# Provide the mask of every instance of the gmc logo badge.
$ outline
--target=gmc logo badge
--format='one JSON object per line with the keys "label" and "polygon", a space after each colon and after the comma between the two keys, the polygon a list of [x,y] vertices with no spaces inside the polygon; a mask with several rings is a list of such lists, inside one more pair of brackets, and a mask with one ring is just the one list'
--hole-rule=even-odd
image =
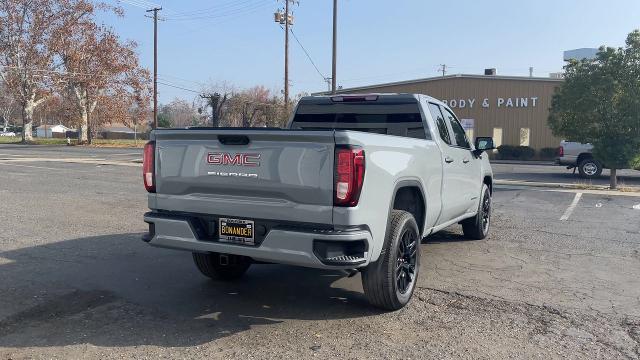
{"label": "gmc logo badge", "polygon": [[238,153],[234,154],[226,153],[208,153],[207,159],[207,163],[213,165],[227,165],[240,166],[257,167],[261,165],[259,161],[261,154],[243,153]]}

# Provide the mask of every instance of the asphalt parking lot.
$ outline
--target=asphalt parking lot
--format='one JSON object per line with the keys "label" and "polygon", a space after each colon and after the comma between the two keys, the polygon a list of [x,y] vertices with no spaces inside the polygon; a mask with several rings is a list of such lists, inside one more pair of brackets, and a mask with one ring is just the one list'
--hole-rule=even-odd
{"label": "asphalt parking lot", "polygon": [[[485,241],[467,241],[456,226],[423,241],[420,284],[410,305],[395,313],[382,313],[366,304],[358,275],[349,279],[340,273],[273,265],[255,265],[237,284],[208,281],[194,267],[189,253],[153,248],[139,240],[146,228],[141,218],[147,207],[139,166],[140,150],[0,146],[0,339],[0,359],[45,358],[295,358],[389,358],[393,359],[458,358],[640,358],[640,208],[638,193],[613,194],[599,191],[503,186],[495,190],[492,235]],[[493,167],[500,176],[531,171],[543,173],[542,167],[509,171],[506,164]]]}

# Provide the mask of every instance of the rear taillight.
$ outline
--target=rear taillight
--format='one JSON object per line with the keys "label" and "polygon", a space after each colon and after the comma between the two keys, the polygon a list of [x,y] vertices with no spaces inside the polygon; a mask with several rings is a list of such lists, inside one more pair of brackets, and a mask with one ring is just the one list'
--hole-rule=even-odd
{"label": "rear taillight", "polygon": [[339,206],[352,207],[357,205],[363,184],[365,172],[365,155],[364,150],[358,148],[342,147],[336,147],[335,154],[335,181],[334,188],[335,192],[334,201],[334,206]]}
{"label": "rear taillight", "polygon": [[150,141],[145,144],[143,154],[143,173],[144,185],[146,190],[151,193],[155,193],[155,141]]}
{"label": "rear taillight", "polygon": [[557,150],[557,154],[559,157],[563,157],[564,155],[564,150],[563,146],[559,146]]}

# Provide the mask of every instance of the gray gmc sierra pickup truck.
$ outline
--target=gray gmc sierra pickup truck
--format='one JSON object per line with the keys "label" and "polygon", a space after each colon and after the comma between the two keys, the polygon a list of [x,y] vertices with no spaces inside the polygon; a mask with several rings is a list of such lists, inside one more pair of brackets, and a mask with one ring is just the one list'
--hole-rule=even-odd
{"label": "gray gmc sierra pickup truck", "polygon": [[402,308],[412,296],[420,268],[420,243],[422,238],[453,224],[460,223],[467,238],[482,239],[489,233],[492,189],[492,170],[484,150],[493,149],[492,138],[478,138],[471,144],[457,118],[445,104],[428,96],[408,94],[372,94],[306,97],[300,100],[286,129],[248,128],[195,128],[154,130],[144,150],[143,175],[150,211],[143,216],[150,230],[142,239],[154,246],[190,251],[198,269],[208,277],[226,280],[240,278],[254,262],[278,263],[325,269],[360,271],[365,295],[376,306],[390,310]]}

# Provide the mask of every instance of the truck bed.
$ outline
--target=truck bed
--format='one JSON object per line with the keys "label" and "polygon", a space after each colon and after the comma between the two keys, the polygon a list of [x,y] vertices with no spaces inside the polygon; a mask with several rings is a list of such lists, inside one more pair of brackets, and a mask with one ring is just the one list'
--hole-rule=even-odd
{"label": "truck bed", "polygon": [[[149,199],[150,209],[203,214],[213,214],[234,217],[244,217],[325,224],[332,224],[333,184],[334,130],[318,131],[244,128],[198,128],[194,129],[171,129],[154,131],[156,146],[156,194]],[[246,214],[249,206],[252,214]]]}

